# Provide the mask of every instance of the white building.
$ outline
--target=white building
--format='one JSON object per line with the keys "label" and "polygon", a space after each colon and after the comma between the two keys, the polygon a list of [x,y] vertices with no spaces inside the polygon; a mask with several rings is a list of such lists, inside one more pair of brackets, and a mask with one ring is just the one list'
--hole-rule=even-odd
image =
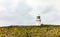
{"label": "white building", "polygon": [[41,25],[41,21],[40,16],[37,16],[36,19],[36,24],[37,26]]}

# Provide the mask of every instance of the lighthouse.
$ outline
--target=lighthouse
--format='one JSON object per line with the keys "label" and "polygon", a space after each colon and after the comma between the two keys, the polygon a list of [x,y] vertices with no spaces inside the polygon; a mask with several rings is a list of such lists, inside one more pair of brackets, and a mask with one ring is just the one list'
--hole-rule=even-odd
{"label": "lighthouse", "polygon": [[37,16],[36,19],[36,25],[39,26],[41,25],[41,21],[40,16]]}

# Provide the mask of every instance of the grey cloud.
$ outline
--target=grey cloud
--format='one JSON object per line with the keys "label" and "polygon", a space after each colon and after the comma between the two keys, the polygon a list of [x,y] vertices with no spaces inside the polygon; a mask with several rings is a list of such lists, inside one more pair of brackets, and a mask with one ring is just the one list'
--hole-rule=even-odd
{"label": "grey cloud", "polygon": [[[12,0],[8,1],[9,0],[5,0],[7,1],[3,3],[5,3],[5,8],[7,9],[4,13],[3,11],[4,14],[1,18],[0,16],[0,21],[1,19],[3,24],[4,22],[4,26],[6,23],[6,25],[17,24],[15,25],[20,24],[18,25],[23,24],[29,24],[33,22],[31,22],[33,18],[33,17],[28,14],[32,9],[32,7],[30,7],[24,2],[18,3],[18,5],[14,7],[13,6]],[[0,22],[0,24],[1,24],[1,23]]]}
{"label": "grey cloud", "polygon": [[[0,24],[5,24],[9,25],[14,24],[20,24],[18,25],[22,24],[26,24],[24,25],[29,24],[34,24],[35,22],[35,18],[33,16],[35,13],[35,17],[38,13],[41,15],[42,22],[45,23],[54,23],[55,21],[60,22],[56,20],[60,20],[59,16],[60,17],[59,15],[58,17],[56,12],[59,12],[53,7],[55,6],[45,6],[47,7],[41,6],[43,7],[39,6],[37,8],[33,8],[27,5],[25,1],[25,0],[22,1],[24,2],[18,2],[18,6],[17,3],[15,6],[13,2],[15,0],[11,1],[13,0],[6,0],[3,4],[2,2],[2,7],[3,5],[6,9],[6,11],[4,12],[0,12],[1,15],[2,13],[2,16],[0,18]],[[31,13],[33,14],[28,14]],[[48,20],[48,18],[49,18],[49,19]],[[2,22],[1,23],[1,21],[2,21]]]}
{"label": "grey cloud", "polygon": [[54,6],[46,6],[44,7],[38,6],[36,10],[43,14],[48,13],[52,10]]}
{"label": "grey cloud", "polygon": [[[28,14],[30,10],[31,11],[33,9],[24,3],[23,3],[21,4],[20,4],[16,7],[15,12],[11,12],[11,11],[9,12],[14,13],[14,17],[12,13],[12,15],[13,17],[6,18],[12,20],[13,19],[14,19],[13,21],[17,20],[16,21],[16,24],[29,24],[29,20],[31,22],[30,18],[31,19],[33,18]],[[15,19],[15,18],[16,18],[17,19]],[[11,18],[12,18],[12,19],[11,19]]]}

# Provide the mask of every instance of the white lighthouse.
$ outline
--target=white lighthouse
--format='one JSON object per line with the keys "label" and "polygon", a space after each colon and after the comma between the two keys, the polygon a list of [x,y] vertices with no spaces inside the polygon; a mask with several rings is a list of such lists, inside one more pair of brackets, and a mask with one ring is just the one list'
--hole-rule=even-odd
{"label": "white lighthouse", "polygon": [[36,25],[39,26],[41,25],[41,21],[40,16],[37,16],[36,19]]}

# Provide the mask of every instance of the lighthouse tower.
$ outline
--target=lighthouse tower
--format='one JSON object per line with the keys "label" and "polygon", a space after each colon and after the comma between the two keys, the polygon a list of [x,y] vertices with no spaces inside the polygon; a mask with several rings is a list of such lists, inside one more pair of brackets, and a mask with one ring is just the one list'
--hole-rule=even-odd
{"label": "lighthouse tower", "polygon": [[41,25],[41,21],[40,16],[37,16],[36,19],[36,25],[39,26]]}

